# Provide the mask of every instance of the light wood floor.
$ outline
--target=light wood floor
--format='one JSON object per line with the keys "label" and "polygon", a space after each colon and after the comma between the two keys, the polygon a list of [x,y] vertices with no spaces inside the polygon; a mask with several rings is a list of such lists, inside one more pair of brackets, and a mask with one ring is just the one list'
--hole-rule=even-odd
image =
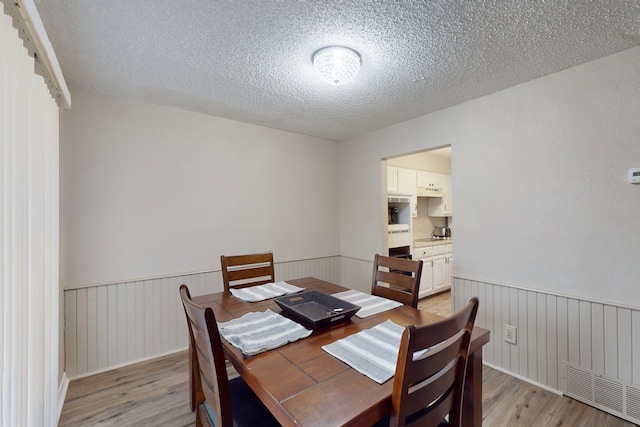
{"label": "light wood floor", "polygon": [[451,313],[451,296],[449,291],[441,293],[419,300],[418,307],[420,310],[424,310],[443,316],[449,316]]}
{"label": "light wood floor", "polygon": [[[59,426],[164,426],[169,427],[194,426],[195,415],[190,410],[188,400],[188,368],[186,351],[72,381],[69,387]],[[560,396],[485,366],[483,370],[483,425],[490,427],[511,427],[515,426],[534,427],[630,427],[635,425],[566,397]],[[419,308],[445,315],[450,314],[450,294],[446,293],[420,301]]]}

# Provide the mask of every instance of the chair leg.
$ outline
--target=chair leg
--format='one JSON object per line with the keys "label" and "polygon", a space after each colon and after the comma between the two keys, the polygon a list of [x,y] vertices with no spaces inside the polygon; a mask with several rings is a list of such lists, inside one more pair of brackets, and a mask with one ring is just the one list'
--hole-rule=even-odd
{"label": "chair leg", "polygon": [[195,372],[193,347],[190,342],[188,355],[189,361],[189,395],[191,411],[196,411],[196,395]]}
{"label": "chair leg", "polygon": [[196,418],[195,427],[208,427],[208,424],[204,424],[200,413],[200,409],[199,408],[196,412]]}
{"label": "chair leg", "polygon": [[205,399],[200,382],[201,381],[198,362],[196,357],[193,343],[190,343],[189,350],[189,395],[191,410],[195,412],[200,404],[204,403]]}

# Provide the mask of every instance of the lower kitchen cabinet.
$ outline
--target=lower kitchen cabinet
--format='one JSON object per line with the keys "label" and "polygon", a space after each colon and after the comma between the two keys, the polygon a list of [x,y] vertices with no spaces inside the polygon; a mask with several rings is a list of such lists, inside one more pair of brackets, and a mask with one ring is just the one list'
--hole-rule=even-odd
{"label": "lower kitchen cabinet", "polygon": [[451,288],[452,281],[453,265],[453,244],[446,244],[446,258],[445,281],[445,288]]}
{"label": "lower kitchen cabinet", "polygon": [[420,285],[418,294],[420,298],[424,297],[428,295],[433,292],[433,262],[431,258],[427,259],[423,259],[423,264]]}
{"label": "lower kitchen cabinet", "polygon": [[429,246],[425,247],[414,248],[413,259],[418,260],[422,260],[423,262],[419,291],[419,298],[429,295],[433,290],[433,263],[432,259],[433,255],[433,247]]}
{"label": "lower kitchen cabinet", "polygon": [[453,259],[452,248],[452,244],[438,245],[426,247],[415,248],[413,258],[417,260],[423,260],[423,265],[419,293],[419,298],[451,288],[452,261]]}
{"label": "lower kitchen cabinet", "polygon": [[452,283],[453,261],[453,257],[452,253],[448,253],[446,260],[445,279],[445,287],[447,288],[451,288]]}
{"label": "lower kitchen cabinet", "polygon": [[444,256],[433,257],[433,291],[441,291],[446,288],[446,257]]}

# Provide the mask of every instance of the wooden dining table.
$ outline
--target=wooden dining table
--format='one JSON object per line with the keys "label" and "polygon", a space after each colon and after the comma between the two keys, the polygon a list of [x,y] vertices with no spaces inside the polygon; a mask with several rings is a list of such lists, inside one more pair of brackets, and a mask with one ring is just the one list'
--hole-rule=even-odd
{"label": "wooden dining table", "polygon": [[[401,325],[433,323],[443,317],[405,305],[397,308],[364,318],[355,317],[328,328],[314,330],[309,337],[254,356],[246,356],[236,347],[222,339],[223,346],[228,360],[283,426],[369,426],[390,413],[393,379],[380,385],[324,351],[323,346],[389,320]],[[482,426],[482,347],[489,342],[489,331],[476,326],[472,333],[463,401],[463,426]],[[276,312],[281,312],[280,308],[272,299],[253,303],[242,301],[227,291],[193,297],[196,303],[212,308],[218,322],[228,321],[248,313],[270,309]],[[310,277],[286,281],[292,285],[329,294],[340,292],[348,289],[326,281]],[[194,409],[201,395],[196,356],[190,348],[190,372],[191,404]]]}

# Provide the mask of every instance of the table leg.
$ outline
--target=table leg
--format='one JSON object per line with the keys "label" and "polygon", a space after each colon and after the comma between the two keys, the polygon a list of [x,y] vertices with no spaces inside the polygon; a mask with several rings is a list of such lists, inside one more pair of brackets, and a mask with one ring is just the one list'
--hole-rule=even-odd
{"label": "table leg", "polygon": [[473,426],[482,427],[482,347],[475,352],[469,355],[465,380],[465,384],[463,400],[462,423],[463,426]]}

